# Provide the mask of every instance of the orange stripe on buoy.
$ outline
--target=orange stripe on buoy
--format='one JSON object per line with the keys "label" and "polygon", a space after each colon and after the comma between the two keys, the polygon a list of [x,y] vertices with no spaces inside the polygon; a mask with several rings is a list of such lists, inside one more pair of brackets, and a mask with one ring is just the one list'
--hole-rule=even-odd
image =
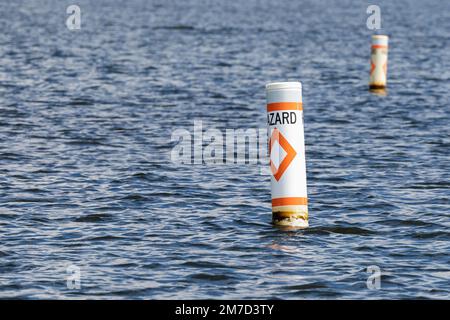
{"label": "orange stripe on buoy", "polygon": [[306,197],[286,197],[284,198],[280,198],[272,199],[272,206],[274,207],[281,206],[300,205],[307,205],[307,201],[308,202]]}
{"label": "orange stripe on buoy", "polygon": [[387,49],[389,47],[385,45],[372,45],[372,48],[375,49],[383,49],[383,48]]}
{"label": "orange stripe on buoy", "polygon": [[286,110],[303,110],[302,106],[302,102],[277,102],[275,103],[271,103],[267,104],[267,112],[279,111]]}

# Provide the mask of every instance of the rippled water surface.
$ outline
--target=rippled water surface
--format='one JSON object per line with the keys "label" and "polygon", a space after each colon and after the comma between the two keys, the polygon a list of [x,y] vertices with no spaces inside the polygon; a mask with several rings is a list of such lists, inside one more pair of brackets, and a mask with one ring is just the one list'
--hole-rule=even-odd
{"label": "rippled water surface", "polygon": [[[357,1],[127,1],[75,1],[81,8],[82,27],[80,31],[70,31],[65,27],[67,1],[0,1],[0,240],[0,298],[137,298],[156,299],[179,298],[450,298],[450,106],[450,6],[448,1],[412,1],[380,2],[383,32],[390,35],[388,96],[377,95],[367,92],[371,33],[366,27],[368,3]],[[202,121],[204,128],[265,128],[265,86],[268,81],[301,80],[303,88],[310,219],[310,229],[286,232],[271,226],[270,178],[259,165],[176,165],[170,161],[172,131],[178,128],[193,130],[194,119]],[[382,271],[381,290],[367,290],[367,266],[377,265]],[[80,267],[82,289],[72,290],[66,286],[67,266]]]}

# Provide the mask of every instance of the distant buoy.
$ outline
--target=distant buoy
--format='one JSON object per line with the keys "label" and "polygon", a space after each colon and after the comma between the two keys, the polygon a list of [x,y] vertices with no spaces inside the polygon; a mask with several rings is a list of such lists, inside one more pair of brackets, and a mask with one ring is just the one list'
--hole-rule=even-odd
{"label": "distant buoy", "polygon": [[269,146],[271,174],[272,218],[274,225],[304,228],[308,227],[308,219],[306,171],[303,119],[302,96],[302,86],[300,82],[279,82],[266,84],[267,110],[267,118],[269,129]]}
{"label": "distant buoy", "polygon": [[388,51],[388,36],[384,35],[372,35],[371,60],[370,80],[369,83],[370,89],[383,89],[386,87],[387,79],[387,73]]}

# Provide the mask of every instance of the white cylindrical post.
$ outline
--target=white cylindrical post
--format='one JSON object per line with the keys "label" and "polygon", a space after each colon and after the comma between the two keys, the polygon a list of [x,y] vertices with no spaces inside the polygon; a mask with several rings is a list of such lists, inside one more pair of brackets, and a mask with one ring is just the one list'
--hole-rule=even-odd
{"label": "white cylindrical post", "polygon": [[383,89],[386,87],[387,79],[387,72],[388,50],[388,36],[384,35],[373,35],[372,38],[371,57],[371,61],[370,82],[369,80],[370,89]]}
{"label": "white cylindrical post", "polygon": [[308,228],[307,187],[303,119],[302,96],[302,87],[300,82],[279,82],[266,84],[267,106],[267,118],[269,129],[269,150],[270,156],[272,203],[273,223],[277,225]]}

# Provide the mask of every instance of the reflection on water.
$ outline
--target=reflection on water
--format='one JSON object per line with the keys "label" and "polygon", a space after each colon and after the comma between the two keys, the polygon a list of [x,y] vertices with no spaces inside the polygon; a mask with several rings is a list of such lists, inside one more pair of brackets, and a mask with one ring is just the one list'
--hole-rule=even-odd
{"label": "reflection on water", "polygon": [[384,97],[387,96],[387,89],[385,88],[375,89],[371,88],[369,91],[374,94],[380,96]]}

